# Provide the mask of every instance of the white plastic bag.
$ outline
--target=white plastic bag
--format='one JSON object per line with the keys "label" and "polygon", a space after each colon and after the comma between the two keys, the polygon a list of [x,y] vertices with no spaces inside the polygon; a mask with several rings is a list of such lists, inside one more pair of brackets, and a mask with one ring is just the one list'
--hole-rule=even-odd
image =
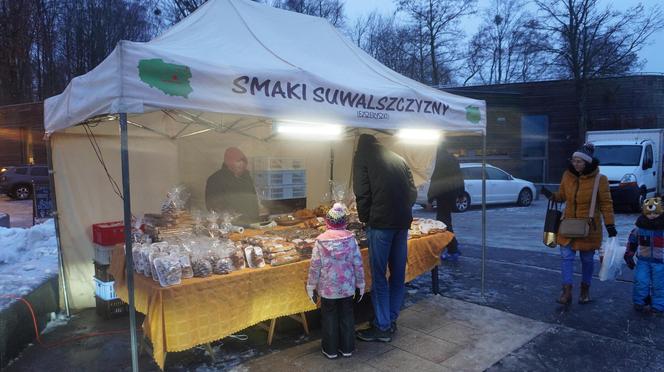
{"label": "white plastic bag", "polygon": [[600,281],[615,280],[622,271],[623,257],[625,252],[625,248],[620,246],[616,238],[612,237],[603,243],[602,250],[604,252],[603,261],[599,273],[599,277]]}

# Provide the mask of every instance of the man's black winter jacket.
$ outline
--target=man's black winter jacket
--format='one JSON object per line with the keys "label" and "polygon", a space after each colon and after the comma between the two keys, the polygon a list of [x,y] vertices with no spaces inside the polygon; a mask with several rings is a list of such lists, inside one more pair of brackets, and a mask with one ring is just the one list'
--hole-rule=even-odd
{"label": "man's black winter jacket", "polygon": [[360,221],[367,223],[369,227],[384,229],[409,229],[412,221],[412,208],[417,196],[417,191],[414,185],[412,174],[406,162],[403,158],[379,144],[372,135],[362,134],[360,138],[353,162],[353,188],[356,198]]}

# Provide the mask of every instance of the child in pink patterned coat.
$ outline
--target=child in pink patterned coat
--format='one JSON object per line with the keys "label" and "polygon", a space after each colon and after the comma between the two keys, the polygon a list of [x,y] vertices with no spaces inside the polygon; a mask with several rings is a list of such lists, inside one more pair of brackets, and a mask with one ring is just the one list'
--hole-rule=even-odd
{"label": "child in pink patterned coat", "polygon": [[354,350],[354,330],[353,297],[356,293],[356,287],[361,300],[364,293],[365,285],[364,274],[361,255],[354,234],[346,229],[348,218],[348,211],[342,203],[335,203],[326,216],[327,231],[317,237],[315,246],[313,250],[306,289],[309,296],[315,302],[316,297],[315,290],[321,298],[322,352],[329,359],[337,358],[339,354],[349,358]]}

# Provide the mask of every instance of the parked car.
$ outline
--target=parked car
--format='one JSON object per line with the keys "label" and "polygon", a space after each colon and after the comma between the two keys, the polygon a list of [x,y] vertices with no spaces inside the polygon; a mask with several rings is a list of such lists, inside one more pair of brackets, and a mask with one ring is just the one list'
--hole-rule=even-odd
{"label": "parked car", "polygon": [[25,165],[23,166],[11,166],[0,168],[0,194],[6,194],[14,199],[23,200],[29,199],[32,195],[32,182],[49,184],[50,180],[48,172],[48,167],[44,165]]}
{"label": "parked car", "polygon": [[[527,206],[532,203],[536,190],[534,184],[528,181],[516,178],[499,168],[486,164],[486,204],[515,203],[520,206]],[[459,199],[456,205],[457,212],[463,212],[469,209],[473,205],[481,205],[482,199],[482,164],[478,163],[463,163],[459,165],[464,179],[465,189],[463,197]],[[427,194],[429,187],[430,181],[427,181],[418,188],[418,196],[416,202],[424,207],[427,203]]]}

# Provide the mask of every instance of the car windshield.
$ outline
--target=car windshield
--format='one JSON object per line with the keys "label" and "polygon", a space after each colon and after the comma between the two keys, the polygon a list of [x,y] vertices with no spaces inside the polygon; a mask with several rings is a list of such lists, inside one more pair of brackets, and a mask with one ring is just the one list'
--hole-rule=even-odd
{"label": "car windshield", "polygon": [[595,146],[594,156],[600,161],[600,165],[607,166],[638,166],[640,163],[642,148],[640,145],[605,145],[601,146]]}

